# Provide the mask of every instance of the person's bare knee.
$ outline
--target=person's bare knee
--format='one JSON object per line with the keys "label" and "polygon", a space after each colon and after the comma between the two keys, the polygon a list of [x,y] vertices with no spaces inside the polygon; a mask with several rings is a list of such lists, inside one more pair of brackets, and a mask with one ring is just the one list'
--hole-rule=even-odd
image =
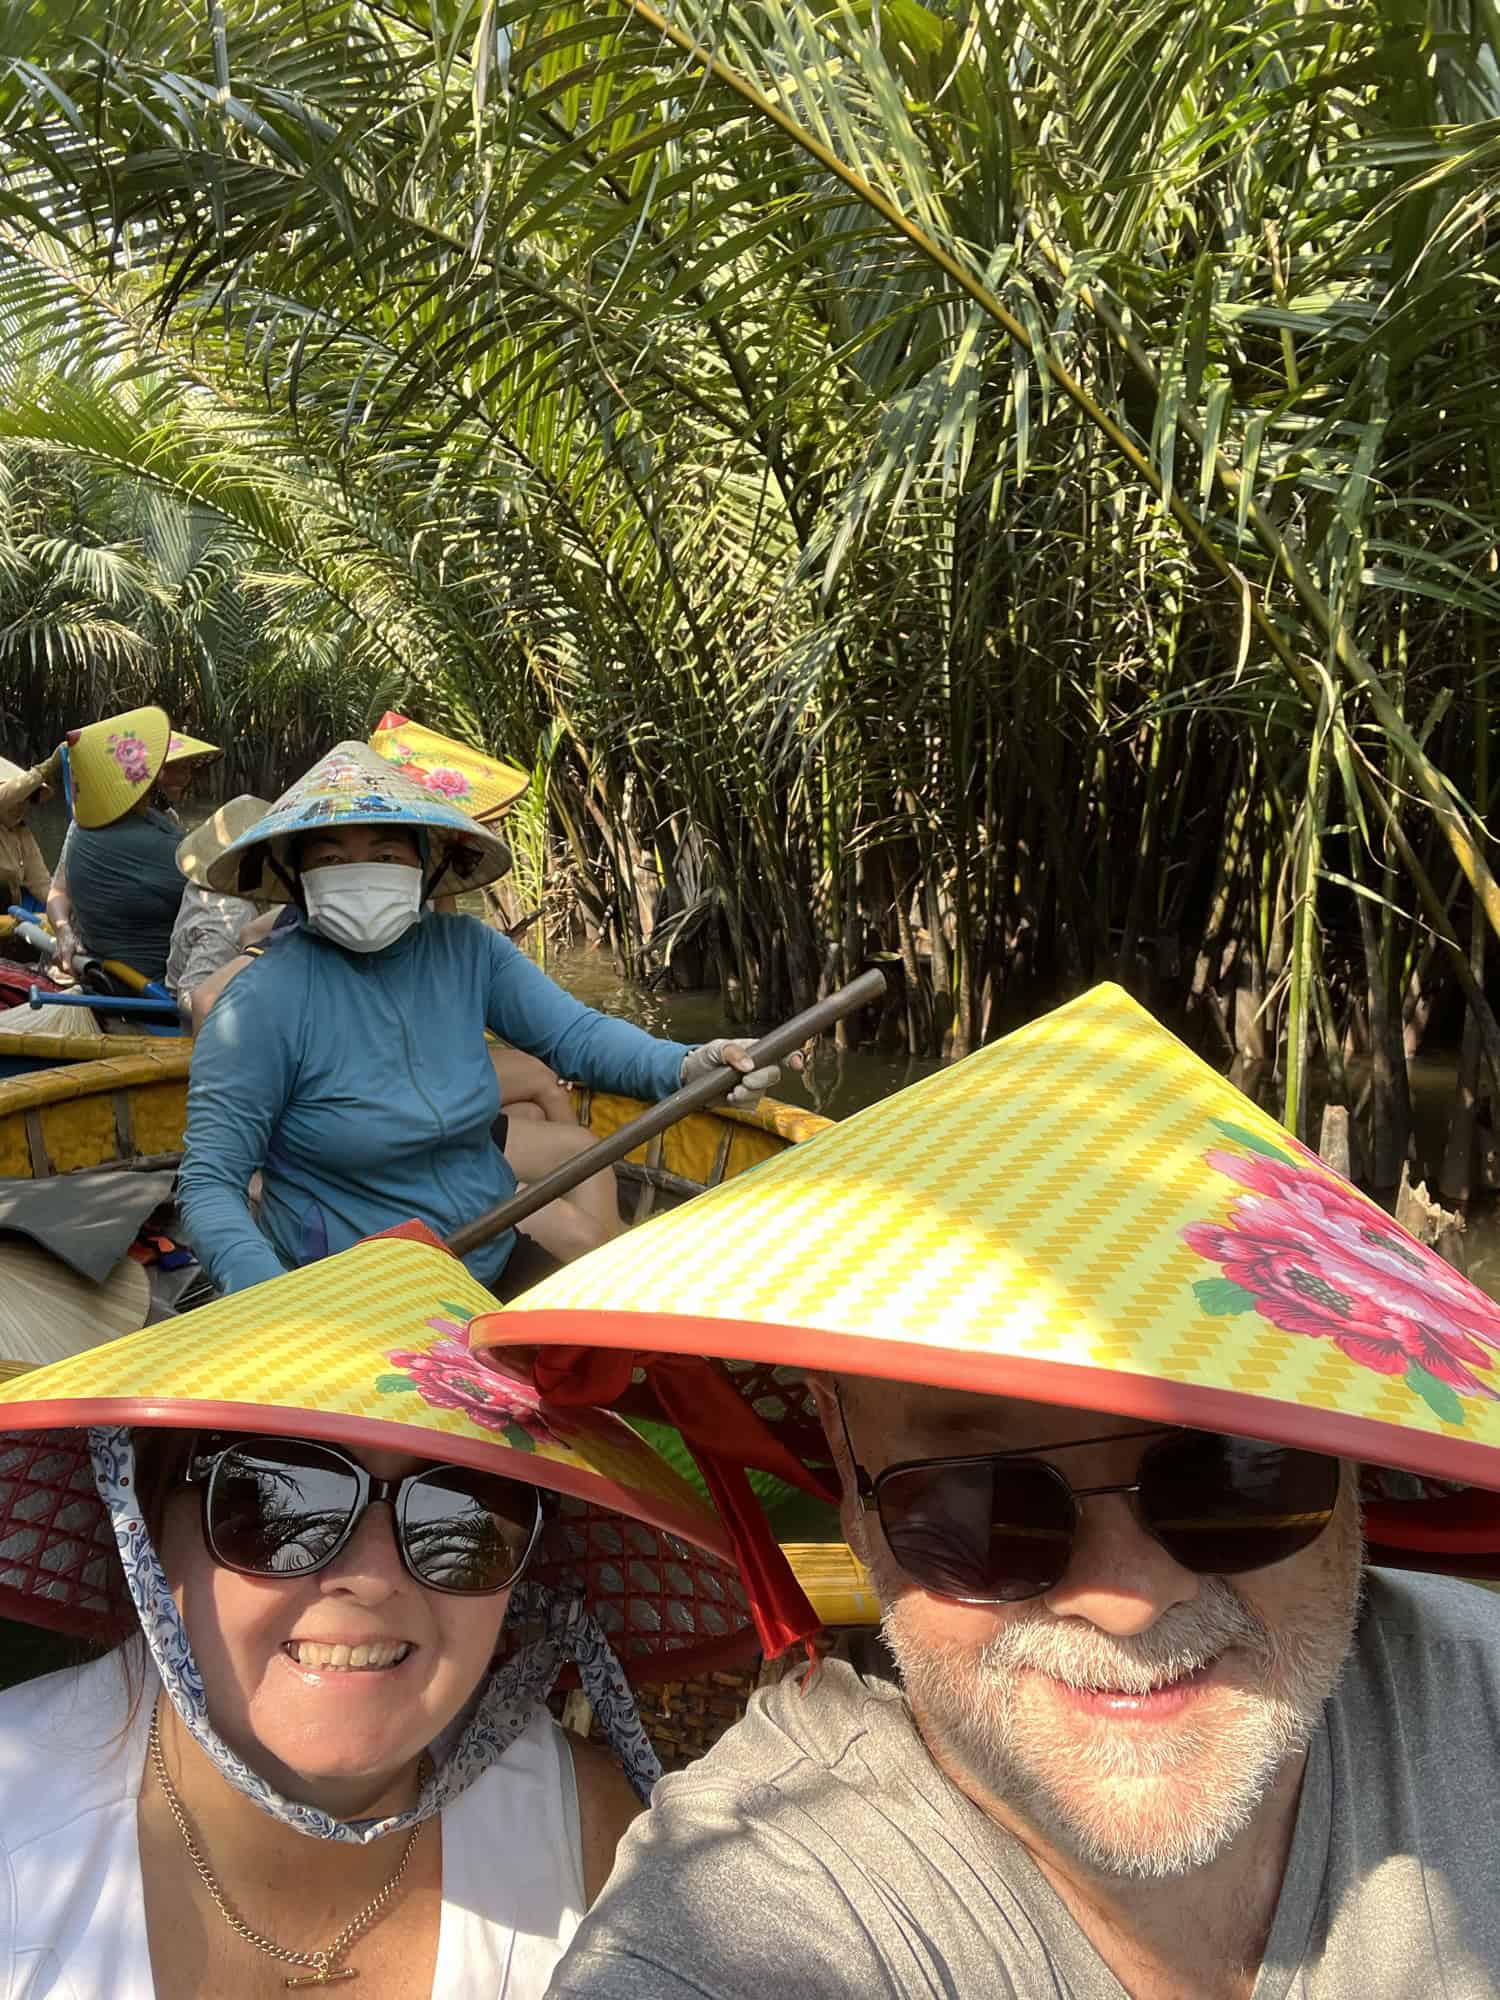
{"label": "person's bare knee", "polygon": [[[604,1169],[527,1220],[526,1229],[552,1256],[570,1262],[618,1234],[622,1227],[612,1169]],[[533,1120],[518,1128],[513,1122],[508,1129],[504,1152],[519,1184],[528,1184],[585,1153],[595,1142],[592,1134],[583,1128]]]}

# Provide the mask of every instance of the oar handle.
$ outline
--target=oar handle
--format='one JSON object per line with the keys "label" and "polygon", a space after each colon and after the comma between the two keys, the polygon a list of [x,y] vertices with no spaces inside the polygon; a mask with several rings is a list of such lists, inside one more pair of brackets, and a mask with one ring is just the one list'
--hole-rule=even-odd
{"label": "oar handle", "polygon": [[[459,1257],[500,1235],[687,1116],[730,1094],[742,1074],[728,1065],[720,1065],[662,1099],[603,1140],[460,1229],[447,1240],[447,1247]],[[776,1063],[853,1012],[882,998],[887,988],[884,973],[871,970],[748,1046],[754,1067]]]}
{"label": "oar handle", "polygon": [[157,1019],[180,1019],[180,1010],[172,999],[157,999],[74,992],[45,992],[34,984],[29,991],[29,1005],[34,1010],[57,1006],[89,1008],[93,1011],[132,1015],[147,1015]]}

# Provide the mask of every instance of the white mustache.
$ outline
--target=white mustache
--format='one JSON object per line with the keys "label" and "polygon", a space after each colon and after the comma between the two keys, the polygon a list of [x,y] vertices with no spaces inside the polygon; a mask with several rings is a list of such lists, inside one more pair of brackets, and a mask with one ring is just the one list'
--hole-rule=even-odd
{"label": "white mustache", "polygon": [[979,1656],[980,1669],[1007,1680],[1030,1667],[1075,1691],[1144,1694],[1205,1668],[1232,1647],[1238,1647],[1259,1664],[1270,1664],[1277,1650],[1268,1628],[1221,1578],[1205,1578],[1194,1602],[1171,1608],[1146,1631],[1133,1637],[1115,1637],[1084,1623],[1042,1612],[1004,1624],[984,1646]]}

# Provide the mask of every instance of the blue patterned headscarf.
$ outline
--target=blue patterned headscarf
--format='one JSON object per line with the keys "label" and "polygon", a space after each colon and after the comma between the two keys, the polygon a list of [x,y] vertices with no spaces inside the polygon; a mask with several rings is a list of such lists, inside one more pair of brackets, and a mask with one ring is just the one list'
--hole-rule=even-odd
{"label": "blue patterned headscarf", "polygon": [[96,1483],[112,1525],[131,1597],[164,1690],[191,1735],[227,1781],[281,1822],[308,1836],[364,1844],[432,1818],[504,1755],[551,1690],[566,1659],[575,1660],[584,1692],[638,1796],[645,1800],[661,1773],[618,1659],[582,1599],[523,1581],[512,1588],[506,1621],[541,1620],[544,1634],[492,1670],[471,1703],[453,1744],[438,1756],[414,1808],[381,1819],[339,1820],[319,1809],[281,1796],[228,1747],[209,1719],[203,1683],[183,1621],[136,1499],[134,1448],[128,1428],[92,1427],[88,1435]]}

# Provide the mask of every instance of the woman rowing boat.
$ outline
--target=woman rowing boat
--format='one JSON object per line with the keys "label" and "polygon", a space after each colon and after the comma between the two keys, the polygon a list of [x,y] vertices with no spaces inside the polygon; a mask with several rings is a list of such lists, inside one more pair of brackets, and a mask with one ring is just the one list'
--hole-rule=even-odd
{"label": "woman rowing boat", "polygon": [[[513,944],[474,919],[432,912],[430,899],[494,881],[510,863],[500,836],[392,768],[363,743],[338,745],[208,869],[212,888],[253,899],[298,903],[306,917],[222,992],[195,1043],[180,1204],[196,1252],[222,1290],[235,1291],[345,1247],[402,1219],[416,1216],[442,1235],[509,1197],[517,1178],[490,1136],[501,1105],[484,1029],[596,1089],[653,1100],[723,1060],[745,1073],[736,1101],[753,1102],[778,1079],[776,1069],[752,1070],[742,1049],[716,1041],[696,1050],[588,1009],[548,979]],[[468,1259],[480,1281],[519,1289],[553,1264],[541,1248],[509,1232]],[[247,1184],[258,1169],[264,1178],[258,1226],[247,1207]]]}

